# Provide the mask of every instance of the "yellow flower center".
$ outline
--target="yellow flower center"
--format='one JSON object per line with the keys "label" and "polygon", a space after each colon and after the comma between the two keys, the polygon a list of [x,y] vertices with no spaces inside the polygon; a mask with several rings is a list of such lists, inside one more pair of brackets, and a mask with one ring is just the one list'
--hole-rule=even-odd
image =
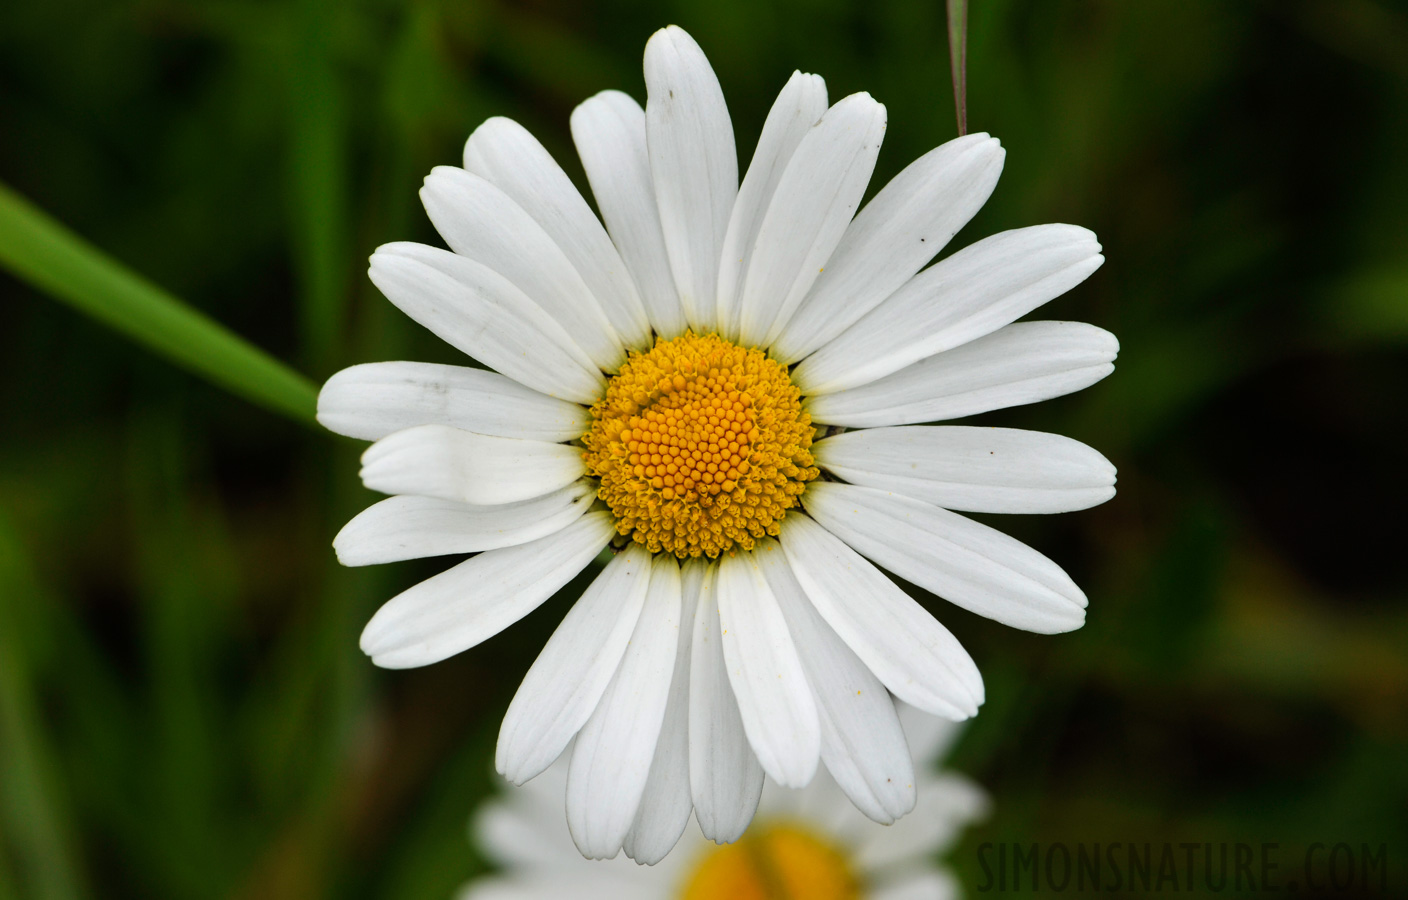
{"label": "yellow flower center", "polygon": [[807,482],[819,475],[809,451],[814,431],[784,368],[758,350],[741,347],[716,336],[688,333],[670,340],[659,339],[649,352],[632,355],[608,384],[606,396],[592,407],[592,427],[583,438],[587,470],[600,479],[598,496],[614,511],[618,530],[653,552],[672,552],[678,557],[717,556],[734,548],[751,549],[759,537],[778,534],[780,519],[795,505]]}
{"label": "yellow flower center", "polygon": [[844,853],[827,841],[804,828],[784,823],[752,827],[738,842],[709,850],[692,871],[682,887],[681,900],[858,900],[862,895],[862,885]]}

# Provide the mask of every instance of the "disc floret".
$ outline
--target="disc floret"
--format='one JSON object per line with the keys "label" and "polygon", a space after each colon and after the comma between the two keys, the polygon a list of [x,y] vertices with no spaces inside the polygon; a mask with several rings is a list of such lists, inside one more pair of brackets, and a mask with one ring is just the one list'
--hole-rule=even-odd
{"label": "disc floret", "polygon": [[634,353],[609,382],[606,396],[592,407],[592,427],[583,438],[588,473],[600,479],[599,496],[617,517],[617,530],[654,552],[672,552],[678,557],[716,556],[737,548],[748,550],[764,535],[777,535],[783,517],[818,473],[810,451],[814,429],[785,368],[756,349],[741,347],[717,336],[688,333],[673,339],[659,339],[648,353]]}

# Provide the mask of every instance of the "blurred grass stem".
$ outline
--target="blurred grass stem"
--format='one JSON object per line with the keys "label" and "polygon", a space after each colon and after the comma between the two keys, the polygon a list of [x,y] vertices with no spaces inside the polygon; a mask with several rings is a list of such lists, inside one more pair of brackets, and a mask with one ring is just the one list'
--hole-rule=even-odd
{"label": "blurred grass stem", "polygon": [[62,802],[53,765],[55,754],[41,723],[38,692],[26,647],[20,638],[24,631],[20,605],[42,600],[19,538],[8,519],[0,514],[0,857],[12,850],[20,871],[0,879],[0,896],[19,896],[15,887],[21,883],[30,889],[26,895],[41,900],[77,900],[87,895],[78,863],[66,804]]}
{"label": "blurred grass stem", "polygon": [[260,406],[307,424],[314,421],[317,388],[307,379],[103,253],[6,186],[0,184],[0,264],[24,280],[123,333],[180,366]]}
{"label": "blurred grass stem", "polygon": [[328,24],[334,17],[333,5],[326,0],[302,0],[291,20],[289,90],[291,141],[288,181],[297,251],[294,258],[302,294],[300,309],[304,341],[303,364],[319,375],[325,374],[340,341],[347,294],[348,259],[346,223],[348,219],[346,146],[343,85],[334,66]]}

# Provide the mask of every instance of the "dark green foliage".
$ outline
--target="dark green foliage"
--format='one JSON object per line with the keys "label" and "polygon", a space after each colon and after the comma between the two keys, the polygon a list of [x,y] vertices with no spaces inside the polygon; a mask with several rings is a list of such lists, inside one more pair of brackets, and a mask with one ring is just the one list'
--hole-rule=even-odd
{"label": "dark green foliage", "polygon": [[[1120,496],[1088,513],[996,522],[1064,564],[1091,597],[1087,627],[1058,638],[1017,633],[927,598],[983,667],[990,697],[953,759],[994,793],[995,814],[954,856],[971,887],[979,877],[974,849],[981,841],[1388,841],[1395,879],[1408,855],[1408,587],[1402,553],[1408,403],[1408,11],[1383,1],[976,0],[969,11],[968,124],[1001,137],[1010,154],[995,197],[953,247],[996,230],[1058,220],[1093,227],[1109,263],[1039,316],[1094,322],[1122,339],[1117,374],[1083,394],[979,420],[1063,432],[1096,446],[1121,468]],[[470,810],[492,789],[492,743],[507,699],[582,582],[488,644],[424,671],[381,673],[357,651],[357,634],[377,603],[443,564],[340,570],[328,544],[342,521],[374,498],[356,483],[356,445],[290,423],[219,392],[10,278],[0,279],[0,898],[443,898],[483,865],[463,836]],[[691,30],[717,66],[746,162],[771,99],[794,67],[824,75],[834,98],[867,89],[891,112],[875,186],[955,130],[943,3],[713,0],[491,3],[480,0],[49,0],[0,4],[0,179],[116,258],[317,380],[354,361],[454,358],[382,300],[363,275],[366,256],[386,240],[434,240],[415,193],[433,164],[456,164],[467,133],[487,115],[508,114],[531,128],[581,185],[566,121],[573,104],[607,86],[644,96],[638,67],[645,38],[671,20]]]}

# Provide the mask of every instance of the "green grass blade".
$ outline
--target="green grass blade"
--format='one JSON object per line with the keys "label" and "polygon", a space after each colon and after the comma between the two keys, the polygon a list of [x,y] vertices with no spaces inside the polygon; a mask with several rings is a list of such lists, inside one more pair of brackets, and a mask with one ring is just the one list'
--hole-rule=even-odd
{"label": "green grass blade", "polygon": [[313,421],[317,388],[307,379],[115,261],[4,185],[0,185],[0,263],[23,279],[123,333],[180,366],[252,402],[305,423]]}

